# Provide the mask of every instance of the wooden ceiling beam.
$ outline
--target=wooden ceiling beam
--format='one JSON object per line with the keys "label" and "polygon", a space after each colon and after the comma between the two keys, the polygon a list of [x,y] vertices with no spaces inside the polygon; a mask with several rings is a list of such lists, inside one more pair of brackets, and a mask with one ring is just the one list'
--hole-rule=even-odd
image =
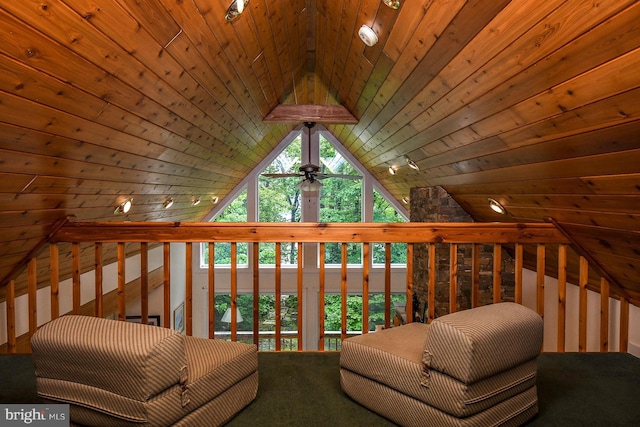
{"label": "wooden ceiling beam", "polygon": [[264,118],[264,122],[281,123],[293,123],[312,122],[326,124],[357,124],[358,120],[342,105],[317,105],[313,104],[295,105],[278,105]]}

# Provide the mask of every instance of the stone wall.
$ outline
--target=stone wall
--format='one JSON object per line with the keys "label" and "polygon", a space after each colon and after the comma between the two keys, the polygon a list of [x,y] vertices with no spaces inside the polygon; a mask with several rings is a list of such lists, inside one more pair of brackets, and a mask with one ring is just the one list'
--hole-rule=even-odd
{"label": "stone wall", "polygon": [[[441,187],[428,187],[426,188],[412,188],[410,195],[411,204],[410,215],[410,222],[474,222],[473,218]],[[414,317],[419,321],[426,321],[428,297],[429,258],[428,254],[429,246],[417,243],[414,247],[414,268],[413,273],[414,299],[413,303]],[[436,274],[435,317],[449,313],[450,249],[449,244],[436,244]],[[473,245],[465,244],[457,247],[457,311],[471,307],[471,296]],[[493,302],[493,245],[480,245],[479,304],[485,305]],[[508,252],[502,249],[502,260],[501,301],[514,301],[515,262]]]}

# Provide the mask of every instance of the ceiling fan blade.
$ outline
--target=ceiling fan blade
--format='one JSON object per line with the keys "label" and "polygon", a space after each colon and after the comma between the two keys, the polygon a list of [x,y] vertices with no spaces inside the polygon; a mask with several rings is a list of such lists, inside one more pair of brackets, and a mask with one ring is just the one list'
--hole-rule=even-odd
{"label": "ceiling fan blade", "polygon": [[316,179],[334,178],[353,179],[362,179],[362,176],[351,175],[337,174],[329,174],[319,173],[316,175]]}
{"label": "ceiling fan blade", "polygon": [[265,173],[260,175],[271,178],[277,178],[296,177],[304,177],[304,174],[288,173]]}

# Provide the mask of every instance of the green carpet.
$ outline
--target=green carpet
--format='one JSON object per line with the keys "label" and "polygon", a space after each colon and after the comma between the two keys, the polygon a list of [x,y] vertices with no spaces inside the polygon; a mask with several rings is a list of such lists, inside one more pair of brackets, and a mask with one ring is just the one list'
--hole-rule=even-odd
{"label": "green carpet", "polygon": [[[628,354],[572,353],[561,354],[547,353],[538,358],[538,390],[540,413],[526,426],[640,426],[640,359]],[[342,393],[339,382],[339,353],[308,353],[282,352],[282,353],[259,353],[259,389],[257,399],[227,424],[231,427],[274,426],[332,427],[343,426],[393,426],[394,424],[359,405]],[[38,403],[33,368],[29,355],[0,356],[0,403]]]}

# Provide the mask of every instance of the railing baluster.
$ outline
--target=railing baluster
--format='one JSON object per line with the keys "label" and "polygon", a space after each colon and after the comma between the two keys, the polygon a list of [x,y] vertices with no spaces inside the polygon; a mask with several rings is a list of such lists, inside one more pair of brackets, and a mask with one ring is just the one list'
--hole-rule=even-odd
{"label": "railing baluster", "polygon": [[370,248],[369,243],[363,243],[362,261],[363,267],[362,290],[362,333],[364,334],[368,333],[369,329],[369,284]]}
{"label": "railing baluster", "polygon": [[140,245],[140,265],[141,273],[140,280],[141,298],[140,302],[141,314],[141,324],[148,324],[148,296],[149,292],[148,287],[148,243],[142,242]]}
{"label": "railing baluster", "polygon": [[51,320],[55,319],[59,317],[59,248],[57,243],[51,243],[49,247],[50,282],[50,300]]}
{"label": "railing baluster", "polygon": [[558,315],[557,338],[557,352],[565,352],[566,314],[566,283],[567,261],[567,246],[561,243],[558,248],[558,309],[557,307]]}
{"label": "railing baluster", "polygon": [[629,334],[629,300],[624,297],[620,297],[620,323],[619,352],[628,352]]}
{"label": "railing baluster", "polygon": [[72,245],[72,284],[73,306],[73,314],[79,314],[80,308],[80,285],[81,287],[80,279],[80,256],[79,243],[75,242]]}
{"label": "railing baluster", "polygon": [[480,287],[480,258],[482,246],[476,242],[472,247],[472,258],[471,299],[471,308],[479,306],[480,297],[479,293]]}
{"label": "railing baluster", "polygon": [[346,339],[347,335],[347,298],[348,294],[347,289],[348,284],[347,281],[347,244],[342,242],[341,247],[341,338],[342,340]]}
{"label": "railing baluster", "polygon": [[545,269],[545,247],[542,243],[537,245],[536,282],[536,305],[538,314],[544,317],[544,291]]}
{"label": "railing baluster", "polygon": [[413,269],[414,243],[407,243],[407,251],[406,274],[406,303],[405,312],[406,310],[407,323],[413,322]]}
{"label": "railing baluster", "polygon": [[457,265],[458,261],[457,252],[457,244],[453,243],[449,245],[450,258],[449,273],[449,313],[453,313],[457,311]]}
{"label": "railing baluster", "polygon": [[276,241],[275,246],[275,324],[276,346],[276,351],[281,351],[281,243]]}
{"label": "railing baluster", "polygon": [[36,258],[32,258],[28,264],[28,301],[29,323],[29,337],[33,336],[38,327],[37,322],[37,265]]}
{"label": "railing baluster", "polygon": [[253,252],[252,260],[253,266],[253,335],[253,342],[258,346],[259,340],[259,298],[260,294],[259,275],[259,243],[255,242],[252,244]]}
{"label": "railing baluster", "polygon": [[118,280],[117,289],[118,289],[117,296],[117,304],[118,320],[125,321],[126,319],[126,308],[125,289],[126,285],[125,266],[126,257],[125,256],[125,245],[122,241],[117,244],[117,276]]}
{"label": "railing baluster", "polygon": [[16,325],[15,318],[16,320],[15,303],[15,284],[14,280],[10,280],[6,287],[6,306],[7,328],[7,351],[10,355],[16,353],[17,342],[16,337]]}
{"label": "railing baluster", "polygon": [[164,307],[163,305],[164,327],[167,328],[171,328],[171,299],[170,260],[170,243],[164,241],[163,246],[163,299]]}
{"label": "railing baluster", "polygon": [[588,273],[589,266],[587,259],[581,256],[579,262],[579,346],[579,352],[586,352],[587,326],[587,295]]}
{"label": "railing baluster", "polygon": [[192,266],[193,260],[193,242],[186,242],[185,247],[185,318],[186,336],[193,336],[192,320],[193,316],[193,270]]}
{"label": "railing baluster", "polygon": [[[211,340],[215,338],[215,246],[214,242],[209,242],[207,246],[208,256],[208,274],[207,278],[208,300],[208,336]],[[257,243],[253,244],[257,246]],[[254,339],[256,343],[258,342]]]}
{"label": "railing baluster", "polygon": [[324,315],[325,311],[325,243],[320,241],[319,248],[319,286],[318,301],[319,307],[318,326],[319,332],[318,351],[324,351],[325,341],[325,319]]}
{"label": "railing baluster", "polygon": [[515,303],[522,304],[523,285],[524,253],[524,248],[522,244],[516,243],[515,248]]}
{"label": "railing baluster", "polygon": [[385,245],[385,260],[384,283],[384,292],[385,296],[384,309],[385,313],[384,318],[384,328],[389,328],[391,324],[391,244],[387,242]]}
{"label": "railing baluster", "polygon": [[104,317],[103,280],[103,276],[102,243],[96,242],[94,245],[94,267],[95,289],[95,301],[94,312],[97,317]]}
{"label": "railing baluster", "polygon": [[608,280],[601,276],[600,283],[600,303],[601,307],[600,314],[600,352],[609,352],[609,337],[608,339],[609,331],[609,299],[610,289]]}
{"label": "railing baluster", "polygon": [[[428,256],[429,256],[428,269],[428,321],[429,323],[435,319],[435,299],[436,269],[436,247],[434,243],[429,243]],[[406,257],[409,258],[409,252]],[[409,304],[409,300],[407,300],[407,305]]]}
{"label": "railing baluster", "polygon": [[493,303],[499,303],[501,300],[502,268],[502,244],[494,244],[493,259]]}
{"label": "railing baluster", "polygon": [[231,283],[230,296],[230,307],[231,321],[230,325],[231,333],[231,341],[237,341],[237,290],[238,280],[237,276],[238,272],[237,263],[237,242],[231,242],[231,278],[230,285]]}
{"label": "railing baluster", "polygon": [[297,323],[297,348],[300,352],[303,348],[303,297],[304,299],[303,290],[303,245],[300,241],[297,244],[298,257],[297,262]]}

